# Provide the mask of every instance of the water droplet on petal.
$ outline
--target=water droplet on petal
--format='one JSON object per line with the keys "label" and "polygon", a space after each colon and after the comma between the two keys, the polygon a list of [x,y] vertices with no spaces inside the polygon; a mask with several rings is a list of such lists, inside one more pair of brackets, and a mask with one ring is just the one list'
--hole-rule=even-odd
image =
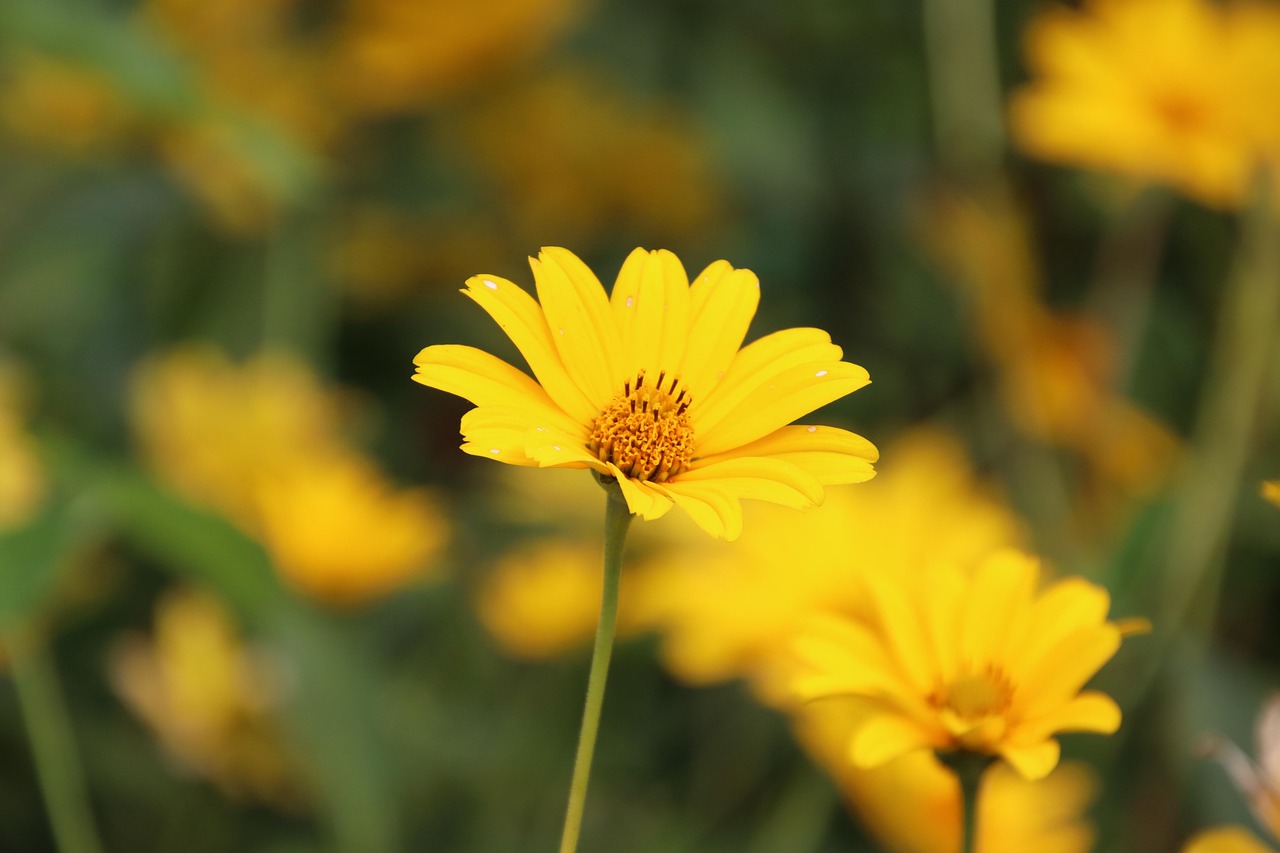
{"label": "water droplet on petal", "polygon": [[552,446],[555,451],[560,451],[562,450],[561,446],[557,445]]}
{"label": "water droplet on petal", "polygon": [[814,433],[818,430],[816,426],[810,426],[805,430],[809,433]]}
{"label": "water droplet on petal", "polygon": [[497,290],[498,286],[496,282],[488,279],[484,279],[483,284],[487,287],[492,290]]}
{"label": "water droplet on petal", "polygon": [[626,307],[632,307],[634,302],[634,297],[628,296],[625,302]]}
{"label": "water droplet on petal", "polygon": [[814,375],[817,377],[823,377],[829,374],[829,370],[820,370]]}
{"label": "water droplet on petal", "polygon": [[491,448],[490,451],[491,454],[496,455],[500,454],[500,449],[498,448]]}

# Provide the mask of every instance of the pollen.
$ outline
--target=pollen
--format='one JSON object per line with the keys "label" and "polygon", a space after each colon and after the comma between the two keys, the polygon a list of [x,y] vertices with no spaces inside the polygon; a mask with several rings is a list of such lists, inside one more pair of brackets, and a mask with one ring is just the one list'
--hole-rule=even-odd
{"label": "pollen", "polygon": [[1000,714],[1008,709],[1012,696],[1012,686],[1002,673],[988,669],[984,673],[962,675],[931,696],[931,704],[948,709],[962,720],[975,722],[989,716]]}
{"label": "pollen", "polygon": [[646,383],[645,371],[641,371],[634,380],[624,382],[623,392],[614,398],[591,423],[587,446],[601,461],[613,463],[628,478],[658,482],[663,482],[685,470],[693,460],[694,440],[693,423],[688,411],[692,401],[686,389],[681,386],[677,378],[660,371],[655,383]]}

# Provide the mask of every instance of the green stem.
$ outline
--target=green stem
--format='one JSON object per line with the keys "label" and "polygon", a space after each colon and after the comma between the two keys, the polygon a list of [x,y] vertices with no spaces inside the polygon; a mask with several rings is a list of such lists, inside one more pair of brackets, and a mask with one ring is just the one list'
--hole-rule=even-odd
{"label": "green stem", "polygon": [[1236,265],[1223,293],[1201,404],[1168,539],[1168,557],[1163,571],[1166,582],[1159,623],[1172,632],[1186,623],[1205,633],[1214,619],[1227,541],[1239,491],[1262,412],[1272,357],[1280,330],[1280,227],[1273,210],[1275,195],[1263,173],[1250,211],[1244,221]]}
{"label": "green stem", "polygon": [[977,824],[981,783],[984,774],[994,761],[994,756],[988,754],[963,751],[939,753],[937,758],[956,775],[960,790],[962,820],[961,853],[974,853],[977,849]]}
{"label": "green stem", "polygon": [[101,847],[97,837],[64,701],[53,663],[42,644],[33,637],[9,630],[4,637],[9,656],[13,682],[34,756],[38,778],[49,815],[59,853],[100,853]]}
{"label": "green stem", "polygon": [[623,547],[631,519],[630,511],[618,487],[614,484],[606,487],[608,494],[605,523],[604,562],[601,607],[590,668],[587,692],[560,849],[560,853],[574,853],[577,848],[595,744],[603,701],[608,669],[615,638],[619,585]]}

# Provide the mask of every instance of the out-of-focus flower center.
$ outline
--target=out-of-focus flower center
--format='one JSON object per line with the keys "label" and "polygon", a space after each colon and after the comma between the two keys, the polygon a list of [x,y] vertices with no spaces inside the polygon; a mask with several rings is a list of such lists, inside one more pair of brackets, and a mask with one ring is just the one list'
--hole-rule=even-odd
{"label": "out-of-focus flower center", "polygon": [[1208,106],[1199,99],[1180,94],[1169,94],[1157,99],[1156,107],[1159,114],[1171,129],[1180,133],[1187,133],[1196,131],[1209,123]]}
{"label": "out-of-focus flower center", "polygon": [[980,672],[968,672],[957,677],[929,696],[929,702],[938,709],[944,726],[960,748],[988,750],[1003,737],[1009,724],[1004,715],[1010,707],[1013,691],[1012,685],[1003,673],[993,669]]}
{"label": "out-of-focus flower center", "polygon": [[691,399],[676,377],[660,372],[655,383],[646,384],[645,372],[641,371],[634,381],[625,381],[623,393],[615,397],[592,422],[587,446],[601,461],[610,462],[629,478],[662,482],[686,469],[693,459],[694,435],[692,420],[688,413]]}

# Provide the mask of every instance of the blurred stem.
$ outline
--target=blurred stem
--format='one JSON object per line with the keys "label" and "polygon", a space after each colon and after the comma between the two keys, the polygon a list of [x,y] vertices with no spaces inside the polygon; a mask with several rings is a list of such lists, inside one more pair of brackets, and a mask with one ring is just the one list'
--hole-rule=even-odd
{"label": "blurred stem", "polygon": [[[1171,632],[1185,622],[1203,633],[1208,630],[1216,613],[1224,556],[1240,484],[1259,419],[1271,355],[1280,332],[1280,228],[1273,211],[1275,197],[1266,174],[1261,175],[1252,205],[1244,220],[1235,266],[1223,295],[1191,448],[1183,472],[1182,488],[1174,505],[1165,570],[1166,584],[1158,624]],[[1194,614],[1190,613],[1193,602],[1199,606]]]}
{"label": "blurred stem", "polygon": [[1129,386],[1147,327],[1163,248],[1175,197],[1166,190],[1152,187],[1138,194],[1116,217],[1099,251],[1090,299],[1090,314],[1101,316],[1115,334],[1118,354],[1114,370],[1115,387],[1122,390]]}
{"label": "blurred stem", "polygon": [[592,655],[585,706],[579,737],[566,815],[559,853],[574,853],[577,848],[594,750],[603,702],[608,669],[614,643],[623,546],[631,520],[630,511],[616,483],[606,486],[607,495],[601,609]]}
{"label": "blurred stem", "polygon": [[1003,182],[1002,167],[1004,140],[1002,98],[995,35],[995,12],[993,0],[923,0],[924,40],[932,110],[936,155],[948,177],[980,178],[974,183]]}
{"label": "blurred stem", "polygon": [[101,848],[97,837],[64,701],[54,666],[43,644],[30,633],[10,630],[5,633],[4,641],[9,654],[13,681],[35,760],[38,778],[49,815],[56,844],[60,853],[99,853]]}
{"label": "blurred stem", "polygon": [[977,849],[977,824],[980,790],[983,776],[994,761],[994,756],[965,750],[938,753],[939,760],[953,772],[959,785],[961,805],[961,853],[974,853]]}

